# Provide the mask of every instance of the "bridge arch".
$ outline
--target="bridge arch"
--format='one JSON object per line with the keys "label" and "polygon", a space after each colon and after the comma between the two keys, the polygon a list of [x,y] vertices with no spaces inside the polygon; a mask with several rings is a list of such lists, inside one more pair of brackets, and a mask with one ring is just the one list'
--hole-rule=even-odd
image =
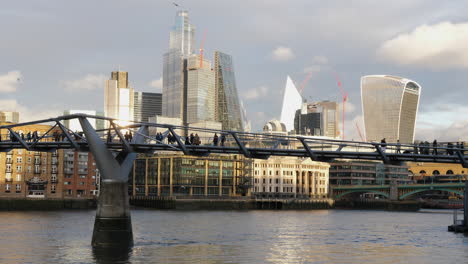
{"label": "bridge arch", "polygon": [[414,194],[427,191],[446,191],[448,192],[457,194],[462,196],[464,195],[464,191],[462,190],[457,190],[442,188],[436,188],[432,189],[420,189],[409,192],[404,194],[399,197],[399,200],[402,200]]}
{"label": "bridge arch", "polygon": [[352,193],[373,193],[381,195],[387,198],[389,198],[389,194],[381,191],[373,190],[364,190],[360,189],[362,190],[351,190],[341,193],[336,196],[335,195],[335,199],[339,199],[342,198],[342,197]]}

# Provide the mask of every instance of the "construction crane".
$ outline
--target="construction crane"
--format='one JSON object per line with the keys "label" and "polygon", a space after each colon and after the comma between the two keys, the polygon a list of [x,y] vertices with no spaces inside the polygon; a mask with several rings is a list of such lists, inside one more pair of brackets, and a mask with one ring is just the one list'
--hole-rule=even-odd
{"label": "construction crane", "polygon": [[200,56],[200,68],[204,67],[203,66],[203,59],[204,49],[204,45],[206,37],[206,31],[204,31],[203,37],[201,41],[199,52]]}
{"label": "construction crane", "polygon": [[362,134],[358,124],[356,123],[358,122],[355,122],[355,126],[358,132],[360,138],[363,143],[365,140]]}
{"label": "construction crane", "polygon": [[305,87],[305,86],[308,82],[312,76],[312,72],[309,72],[305,78],[302,82],[299,87],[299,93],[302,94]]}
{"label": "construction crane", "polygon": [[335,71],[335,77],[342,96],[342,140],[345,140],[345,106],[346,102],[348,99],[348,93],[343,89],[342,84],[339,77],[337,73]]}

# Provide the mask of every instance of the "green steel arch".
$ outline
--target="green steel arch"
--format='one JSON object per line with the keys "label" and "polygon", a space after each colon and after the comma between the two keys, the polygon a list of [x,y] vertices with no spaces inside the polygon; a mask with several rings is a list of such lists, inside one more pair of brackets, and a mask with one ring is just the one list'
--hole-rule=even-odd
{"label": "green steel arch", "polygon": [[420,192],[429,191],[433,191],[437,190],[441,191],[445,191],[457,194],[462,196],[464,195],[464,191],[460,191],[456,190],[441,188],[436,188],[432,189],[420,189],[404,194],[399,197],[399,200],[405,199],[407,197]]}
{"label": "green steel arch", "polygon": [[389,195],[390,194],[379,191],[373,190],[366,190],[361,189],[357,190],[350,190],[342,193],[336,196],[335,195],[335,199],[338,199],[342,197],[351,193],[356,193],[358,192],[367,193],[369,192],[378,194],[383,196],[387,198],[389,198]]}

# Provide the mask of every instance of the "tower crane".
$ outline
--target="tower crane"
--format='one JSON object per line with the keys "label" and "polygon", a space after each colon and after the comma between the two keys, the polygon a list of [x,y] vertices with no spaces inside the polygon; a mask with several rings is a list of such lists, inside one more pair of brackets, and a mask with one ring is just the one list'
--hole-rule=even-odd
{"label": "tower crane", "polygon": [[312,76],[312,72],[309,72],[305,78],[300,85],[298,91],[299,89],[299,93],[302,94],[305,87],[305,86],[308,82]]}
{"label": "tower crane", "polygon": [[342,138],[344,141],[345,137],[345,105],[348,99],[348,93],[343,89],[342,84],[339,77],[337,73],[335,71],[335,77],[342,96]]}

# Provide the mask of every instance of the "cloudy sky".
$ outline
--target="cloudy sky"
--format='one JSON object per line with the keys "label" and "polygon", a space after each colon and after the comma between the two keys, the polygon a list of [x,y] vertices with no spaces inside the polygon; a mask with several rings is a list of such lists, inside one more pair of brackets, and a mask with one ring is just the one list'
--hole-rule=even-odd
{"label": "cloudy sky", "polygon": [[[352,1],[270,0],[227,1],[222,0],[179,0],[178,3],[190,12],[190,20],[196,27],[197,49],[202,33],[206,31],[205,53],[210,59],[215,49],[233,55],[239,92],[255,131],[260,129],[264,123],[280,115],[281,97],[288,74],[299,85],[311,71],[312,76],[304,88],[304,96],[309,100],[342,100],[335,78],[337,74],[349,96],[346,130],[347,138],[359,139],[355,124],[361,125],[360,76],[371,74],[391,74],[415,80],[423,87],[418,117],[416,139],[468,140],[468,107],[466,100],[468,93],[468,1],[410,0],[377,1],[373,0]],[[22,121],[58,115],[66,109],[102,109],[104,80],[109,77],[111,71],[121,69],[129,72],[130,82],[137,91],[161,91],[162,55],[168,48],[168,36],[177,10],[172,4],[172,0],[85,0],[75,1],[53,0],[20,0],[3,2],[0,13],[0,109],[21,111]]]}

